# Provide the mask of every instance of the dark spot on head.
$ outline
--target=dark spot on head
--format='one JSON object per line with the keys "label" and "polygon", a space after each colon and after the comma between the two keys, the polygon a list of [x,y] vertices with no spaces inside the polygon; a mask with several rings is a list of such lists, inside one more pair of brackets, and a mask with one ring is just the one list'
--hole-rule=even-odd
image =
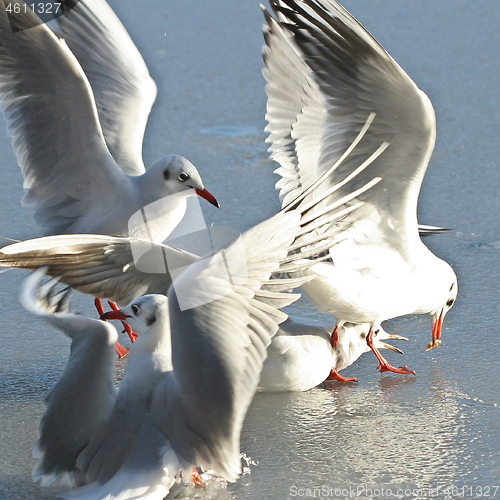
{"label": "dark spot on head", "polygon": [[367,335],[367,334],[363,332],[363,333],[360,334],[361,339],[365,339]]}
{"label": "dark spot on head", "polygon": [[155,323],[156,321],[156,317],[153,313],[152,315],[147,317],[146,319],[146,323],[148,327]]}
{"label": "dark spot on head", "polygon": [[170,176],[170,173],[168,169],[165,169],[163,172],[163,176],[165,180],[168,180]]}
{"label": "dark spot on head", "polygon": [[454,287],[454,283],[452,283],[450,288],[449,291],[451,292],[452,291]]}

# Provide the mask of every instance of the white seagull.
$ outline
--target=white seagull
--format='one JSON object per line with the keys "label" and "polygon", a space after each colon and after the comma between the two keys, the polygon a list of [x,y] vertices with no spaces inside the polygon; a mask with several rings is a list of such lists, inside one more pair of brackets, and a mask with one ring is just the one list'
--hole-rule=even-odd
{"label": "white seagull", "polygon": [[[141,334],[132,347],[124,378],[115,401],[110,385],[110,347],[116,338],[110,326],[69,314],[66,309],[66,294],[61,300],[39,285],[39,275],[32,275],[22,302],[32,311],[56,318],[51,322],[71,333],[81,349],[74,348],[75,357],[70,362],[61,381],[49,396],[47,413],[42,419],[40,440],[35,450],[39,460],[34,475],[45,483],[64,484],[74,488],[67,496],[87,500],[136,499],[163,500],[180,469],[188,472],[195,466],[211,469],[229,481],[235,481],[241,472],[239,441],[244,417],[257,387],[268,345],[287,315],[280,310],[301,296],[287,293],[311,278],[305,271],[320,259],[344,228],[343,217],[363,206],[363,202],[350,203],[379,183],[381,178],[375,177],[358,190],[329,203],[320,222],[311,211],[325,198],[320,194],[310,202],[303,199],[249,230],[223,249],[188,266],[174,281],[167,294],[137,298],[123,310],[107,313],[103,319],[126,319]],[[101,402],[103,415],[92,417],[84,436],[74,438],[63,456],[59,455],[66,432],[71,433],[72,420],[84,421],[94,397]],[[89,328],[97,343],[106,345],[97,362],[102,375],[87,382],[78,370],[91,370],[95,346],[90,338],[77,341],[81,331]],[[83,384],[86,395],[78,406],[59,410],[74,386],[78,390]],[[66,259],[78,261],[80,247],[66,243]],[[55,238],[51,236],[31,241],[35,255],[38,245]],[[328,223],[330,228],[316,238],[313,232]],[[306,196],[321,183],[320,179],[306,192]],[[302,241],[303,235],[312,235],[306,244]],[[288,279],[287,272],[302,276]]]}
{"label": "white seagull", "polygon": [[[171,450],[168,438],[153,423],[154,416],[149,407],[159,382],[172,370],[170,334],[168,322],[168,299],[162,295],[143,296],[128,308],[130,321],[141,335],[132,347],[127,361],[124,378],[116,389],[114,382],[115,373],[114,346],[119,334],[111,324],[71,313],[68,307],[68,289],[56,293],[57,280],[42,284],[43,273],[35,272],[26,280],[20,301],[27,309],[52,323],[72,338],[70,357],[62,376],[46,397],[47,408],[41,420],[38,440],[32,455],[38,459],[32,474],[34,481],[40,481],[42,486],[51,486],[66,490],[78,488],[67,496],[86,499],[123,498],[163,498],[182,467]],[[161,417],[168,421],[166,414]]]}
{"label": "white seagull", "polygon": [[[182,156],[170,155],[160,159],[146,171],[142,159],[142,142],[147,119],[156,95],[156,87],[139,52],[121,23],[104,0],[80,0],[74,8],[59,19],[63,41],[33,14],[29,6],[20,0],[0,1],[0,101],[13,147],[23,174],[25,194],[21,204],[36,208],[35,218],[46,234],[89,233],[150,238],[161,243],[184,217],[187,196],[198,194],[217,207],[217,201],[205,188],[197,169]],[[147,211],[147,225],[141,217],[130,220],[135,213],[144,215],[144,208],[154,203],[154,209]],[[18,32],[11,29],[13,20],[5,9],[9,6],[9,12],[20,12],[14,16]],[[80,64],[68,45],[76,53],[84,68]]]}
{"label": "white seagull", "polygon": [[[357,378],[347,378],[340,375],[339,371],[351,365],[364,353],[370,350],[366,342],[366,337],[370,328],[368,324],[356,325],[345,323],[337,329],[337,341],[335,345],[332,341],[332,328],[303,324],[288,319],[280,327],[267,350],[268,355],[264,363],[259,384],[258,390],[262,392],[293,391],[306,391],[326,381],[357,382]],[[385,339],[408,340],[401,336],[387,333],[381,328],[375,332],[373,342],[378,349],[388,348],[402,354],[402,351],[384,342]]]}
{"label": "white seagull", "polygon": [[[458,289],[456,276],[451,266],[431,253],[418,236],[417,203],[423,178],[434,146],[436,130],[434,110],[430,101],[395,61],[345,9],[333,0],[270,0],[275,19],[266,11],[264,58],[268,100],[266,120],[272,157],[281,165],[276,171],[282,178],[276,184],[284,207],[334,164],[339,164],[328,180],[331,184],[367,160],[382,179],[375,196],[368,194],[361,198],[366,201],[344,234],[344,241],[330,249],[330,261],[317,264],[311,268],[316,278],[303,286],[303,290],[316,307],[335,316],[340,326],[345,322],[371,325],[366,341],[378,358],[380,370],[408,373],[407,367],[395,368],[388,364],[373,343],[374,332],[384,320],[408,314],[430,314],[433,323],[432,340],[427,349],[440,345],[443,318],[456,301]],[[364,174],[360,174],[349,188],[363,182]],[[329,190],[326,181],[318,190]]]}

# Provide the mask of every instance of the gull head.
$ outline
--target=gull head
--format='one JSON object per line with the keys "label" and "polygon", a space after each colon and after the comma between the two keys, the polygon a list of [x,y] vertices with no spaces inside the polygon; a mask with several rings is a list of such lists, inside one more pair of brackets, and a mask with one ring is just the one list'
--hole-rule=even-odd
{"label": "gull head", "polygon": [[148,193],[154,193],[154,197],[157,199],[184,192],[187,196],[196,194],[218,208],[219,204],[216,199],[204,186],[203,182],[199,173],[195,166],[184,157],[177,155],[168,155],[155,162],[144,174],[144,178],[147,184]]}
{"label": "gull head", "polygon": [[162,336],[169,331],[169,323],[168,300],[166,296],[158,294],[153,294],[140,297],[129,304],[121,310],[107,312],[100,317],[104,320],[117,320],[126,321],[133,329],[138,334],[140,338],[144,336],[153,336],[155,337]]}
{"label": "gull head", "polygon": [[[354,324],[349,322],[345,322],[338,328],[338,342],[335,349],[337,356],[336,369],[340,370],[352,364],[364,353],[370,351],[366,339],[371,325],[367,323],[361,324]],[[397,334],[391,334],[387,332],[380,325],[375,327],[373,343],[379,349],[389,349],[401,354],[405,354],[401,350],[382,341],[387,340],[409,340]]]}
{"label": "gull head", "polygon": [[166,296],[158,294],[144,295],[133,301],[120,311],[129,317],[127,321],[134,330],[140,336],[144,334],[153,334],[157,332],[161,334],[169,328],[169,323],[168,300]]}

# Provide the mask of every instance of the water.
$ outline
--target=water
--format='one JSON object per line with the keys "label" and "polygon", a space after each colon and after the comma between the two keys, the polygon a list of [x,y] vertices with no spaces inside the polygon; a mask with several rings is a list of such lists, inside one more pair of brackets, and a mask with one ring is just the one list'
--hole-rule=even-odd
{"label": "water", "polygon": [[[397,0],[349,0],[344,5],[358,17],[431,98],[437,112],[438,132],[436,150],[422,189],[419,213],[422,223],[450,226],[455,231],[425,240],[433,251],[453,265],[459,278],[460,294],[456,305],[446,318],[442,346],[430,352],[424,352],[430,337],[430,320],[423,317],[405,317],[387,323],[386,330],[409,337],[404,360],[393,352],[387,356],[393,364],[408,364],[418,376],[379,375],[375,358],[368,353],[342,374],[359,378],[359,384],[332,384],[306,393],[257,395],[248,413],[241,440],[242,451],[259,463],[225,492],[195,492],[202,497],[243,499],[342,498],[457,498],[500,497],[492,486],[500,484],[500,391],[498,383],[498,312],[500,235],[498,217],[500,107],[498,96],[500,11],[494,0],[401,2]],[[279,206],[263,134],[265,105],[264,83],[261,73],[261,14],[258,1],[203,0],[179,0],[115,1],[111,2],[141,50],[160,90],[148,127],[145,144],[146,165],[166,153],[184,154],[200,169],[207,187],[223,205],[219,212],[207,204],[202,207],[208,222],[233,225],[243,230],[273,214]],[[10,271],[0,276],[2,312],[0,383],[0,496],[1,500],[54,498],[32,483],[29,472],[34,464],[31,453],[43,407],[43,396],[61,373],[68,354],[68,339],[25,313],[16,300],[23,271]],[[23,239],[39,234],[29,212],[21,208],[22,180],[6,136],[0,137],[2,181],[0,235]],[[296,319],[327,324],[332,320],[316,313],[307,303],[300,303],[291,309]],[[79,296],[74,299],[75,308],[90,314],[89,300]]]}

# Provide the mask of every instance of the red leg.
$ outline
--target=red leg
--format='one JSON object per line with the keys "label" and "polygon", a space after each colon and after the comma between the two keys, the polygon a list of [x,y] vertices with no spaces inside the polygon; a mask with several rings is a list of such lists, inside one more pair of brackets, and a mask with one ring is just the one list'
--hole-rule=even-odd
{"label": "red leg", "polygon": [[[341,376],[338,372],[336,368],[332,368],[329,376],[324,381],[330,381],[335,380],[333,381],[348,382],[357,382],[357,378],[348,378]],[[333,349],[336,348],[339,340],[338,333],[339,327],[337,323],[332,333],[330,341]]]}
{"label": "red leg", "polygon": [[104,313],[103,305],[101,299],[97,298],[95,298],[94,303],[96,308],[99,315],[100,316],[102,316]]}
{"label": "red leg", "polygon": [[343,382],[357,382],[357,378],[347,378],[340,375],[336,369],[337,368],[333,368],[331,371],[330,375],[324,380],[327,381],[331,381],[331,380]]}
{"label": "red leg", "polygon": [[366,338],[367,343],[371,350],[373,351],[379,362],[378,370],[382,373],[386,371],[390,371],[395,373],[406,374],[411,374],[416,375],[416,372],[408,370],[408,366],[406,365],[399,367],[394,367],[388,363],[386,359],[382,356],[378,349],[374,345],[373,341],[374,331],[372,326]]}
{"label": "red leg", "polygon": [[[125,357],[128,354],[129,350],[123,346],[118,342],[116,342],[116,347],[115,347],[117,355],[121,359]],[[95,298],[95,299],[94,303],[96,308],[99,315],[101,317],[104,313],[102,302],[99,298]],[[102,320],[105,321],[107,320]]]}
{"label": "red leg", "polygon": [[[132,328],[127,322],[123,321],[121,321],[124,328],[125,329],[121,332],[123,333],[127,333],[132,343],[134,343],[138,336],[138,334],[134,332]],[[120,310],[118,306],[114,302],[108,301],[108,303],[112,310],[116,311]]]}
{"label": "red leg", "polygon": [[115,350],[120,360],[121,359],[125,357],[126,357],[129,352],[129,349],[123,346],[118,342],[116,342]]}
{"label": "red leg", "polygon": [[200,472],[197,468],[193,468],[191,474],[194,485],[198,488],[202,488],[206,486],[206,483],[202,477],[201,473]]}
{"label": "red leg", "polygon": [[334,349],[335,349],[337,345],[339,340],[338,333],[338,328],[339,330],[338,324],[337,324],[334,329],[331,336],[331,344],[333,348]]}

